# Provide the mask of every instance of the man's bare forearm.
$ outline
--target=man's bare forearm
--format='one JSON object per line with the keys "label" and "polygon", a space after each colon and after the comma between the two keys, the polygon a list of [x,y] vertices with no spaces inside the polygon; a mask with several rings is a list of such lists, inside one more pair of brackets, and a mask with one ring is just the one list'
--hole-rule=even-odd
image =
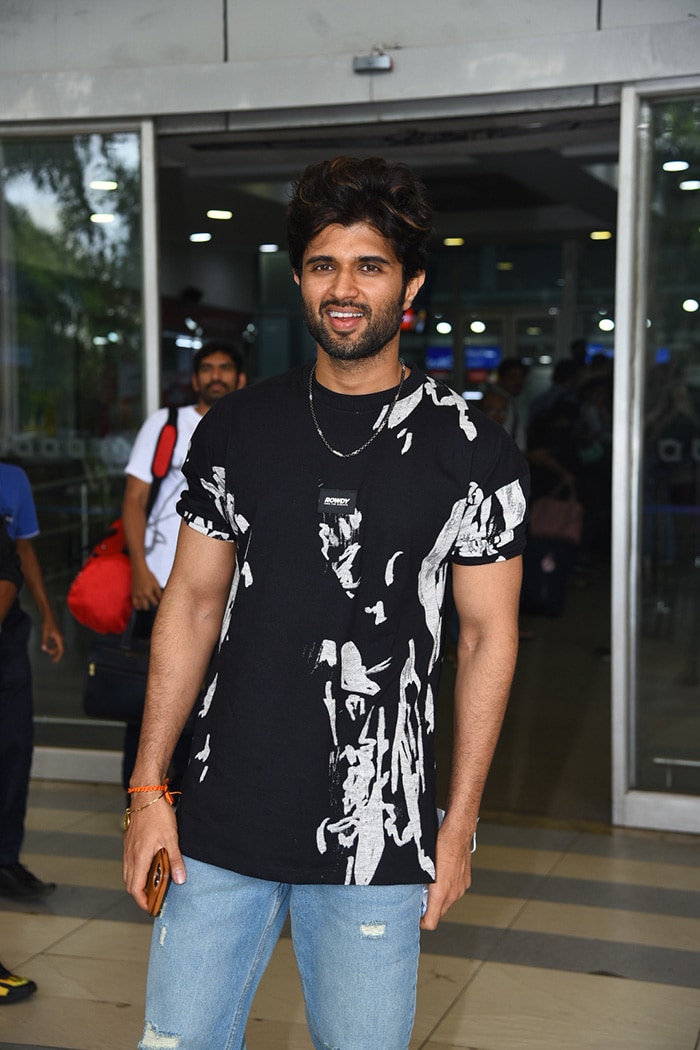
{"label": "man's bare forearm", "polygon": [[458,651],[458,667],[455,686],[454,711],[454,729],[452,767],[447,807],[452,819],[458,821],[468,840],[473,833],[486,780],[498,739],[507,705],[517,654],[518,640],[516,624],[477,644],[473,650]]}
{"label": "man's bare forearm", "polygon": [[189,597],[181,593],[176,582],[164,591],[153,629],[146,701],[138,754],[131,784],[138,785],[162,783],[175,746],[199,693],[213,649],[218,637],[224,605],[203,610]]}
{"label": "man's bare forearm", "polygon": [[[217,642],[235,568],[235,545],[205,537],[181,524],[173,570],[161,601],[154,625],[146,704],[137,759],[131,781],[132,787],[162,786],[172,753],[201,687],[213,649]],[[174,882],[181,883],[186,879],[185,865],[180,851],[175,816],[160,792],[139,793],[139,804],[133,811],[124,842],[123,878],[128,889],[141,908],[147,907],[144,888],[148,866],[160,847],[168,850]]]}

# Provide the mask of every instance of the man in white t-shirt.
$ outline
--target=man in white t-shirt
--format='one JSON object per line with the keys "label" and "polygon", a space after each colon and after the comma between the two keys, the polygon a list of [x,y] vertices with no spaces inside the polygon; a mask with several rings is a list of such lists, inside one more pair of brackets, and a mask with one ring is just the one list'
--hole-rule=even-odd
{"label": "man in white t-shirt", "polygon": [[210,406],[226,394],[243,387],[246,382],[240,353],[230,343],[210,339],[194,356],[192,368],[192,385],[198,397],[197,403],[179,408],[177,415],[177,439],[169,471],[162,482],[154,505],[146,521],[146,511],[153,477],[151,468],[159,436],[168,416],[168,408],[157,410],[145,421],[138,434],[125,469],[127,480],[122,509],[123,524],[132,567],[132,599],[136,610],[154,609],[158,604],[173,564],[180,521],[175,506],[185,484],[181,468],[187,454],[191,437],[197,425]]}
{"label": "man in white t-shirt", "polygon": [[[169,470],[161,483],[154,505],[147,516],[147,510],[153,477],[152,464],[160,433],[168,418],[168,408],[159,409],[144,422],[137,436],[125,469],[127,477],[122,507],[122,517],[132,571],[132,600],[134,608],[142,613],[136,634],[150,636],[154,614],[173,565],[180,522],[176,504],[184,486],[184,478],[181,471],[194,430],[211,405],[227,394],[243,387],[246,382],[241,355],[231,343],[219,340],[208,340],[194,356],[192,363],[192,386],[197,395],[197,403],[179,408],[177,414],[177,437]],[[123,784],[127,786],[137,751],[140,725],[126,725],[122,770]],[[182,743],[173,757],[173,782],[180,777],[186,764],[189,742],[184,733]]]}

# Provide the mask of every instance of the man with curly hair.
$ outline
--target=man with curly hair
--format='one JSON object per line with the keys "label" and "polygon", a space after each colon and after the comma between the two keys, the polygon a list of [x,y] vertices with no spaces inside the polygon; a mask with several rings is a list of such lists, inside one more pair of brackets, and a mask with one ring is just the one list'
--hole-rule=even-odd
{"label": "man with curly hair", "polygon": [[[463,398],[400,359],[401,319],[424,283],[431,214],[424,186],[406,165],[338,157],[309,166],[296,181],[288,210],[288,248],[308,327],[317,344],[316,360],[217,402],[198,425],[184,469],[188,485],[178,506],[182,518],[176,560],[156,617],[147,701],[125,846],[125,882],[142,908],[147,867],[160,846],[168,850],[174,878],[152,939],[143,1048],[169,1037],[183,1050],[243,1046],[251,1000],[288,914],[314,1047],[350,1050],[407,1050],[413,1025],[420,929],[432,929],[468,887],[479,803],[505,708],[517,650],[517,618],[528,470],[508,434],[486,417],[473,418]],[[434,743],[446,576],[450,566],[460,623],[452,775],[445,819],[438,828]],[[177,819],[169,805],[163,778],[170,750],[207,675]]]}

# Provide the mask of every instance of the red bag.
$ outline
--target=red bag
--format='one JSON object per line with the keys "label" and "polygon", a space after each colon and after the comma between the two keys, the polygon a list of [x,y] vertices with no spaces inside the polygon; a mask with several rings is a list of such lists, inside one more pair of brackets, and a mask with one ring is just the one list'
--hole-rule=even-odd
{"label": "red bag", "polygon": [[122,521],[120,517],[113,522],[107,534],[91,551],[84,565],[70,586],[67,596],[67,605],[74,618],[81,624],[98,633],[122,634],[125,629],[132,611],[131,588],[131,564],[126,548]]}
{"label": "red bag", "polygon": [[[81,624],[100,634],[123,634],[133,610],[131,596],[131,567],[121,518],[114,521],[105,537],[94,547],[68,590],[67,605],[74,618]],[[177,438],[177,409],[170,409],[167,420],[160,432],[152,463],[153,481],[151,485],[146,513],[147,518],[152,510],[160,484],[169,471]]]}

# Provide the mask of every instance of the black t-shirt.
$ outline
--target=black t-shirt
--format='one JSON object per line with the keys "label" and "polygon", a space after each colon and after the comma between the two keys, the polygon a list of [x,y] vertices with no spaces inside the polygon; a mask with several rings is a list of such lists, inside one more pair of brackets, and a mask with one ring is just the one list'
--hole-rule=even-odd
{"label": "black t-shirt", "polygon": [[[250,876],[289,883],[402,884],[433,879],[436,826],[434,770],[434,706],[438,686],[444,589],[448,563],[481,564],[518,555],[524,543],[528,467],[510,437],[488,418],[472,419],[464,399],[414,368],[384,430],[357,456],[342,459],[327,449],[315,429],[308,401],[308,365],[225,397],[208,411],[195,432],[183,471],[189,484],[177,508],[188,525],[210,536],[237,543],[237,569],[200,714],[179,812],[181,843],[185,855]],[[323,433],[333,447],[347,453],[363,444],[382,420],[396,390],[361,396],[338,395],[314,383],[314,406]]]}

